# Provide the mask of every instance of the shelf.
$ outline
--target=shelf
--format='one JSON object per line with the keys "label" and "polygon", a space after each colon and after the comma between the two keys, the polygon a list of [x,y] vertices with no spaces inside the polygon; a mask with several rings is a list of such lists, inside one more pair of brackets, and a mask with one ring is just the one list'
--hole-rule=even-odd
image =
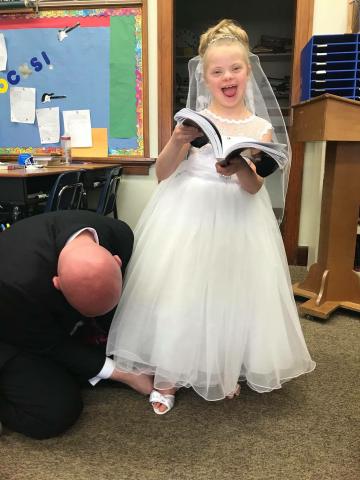
{"label": "shelf", "polygon": [[292,52],[276,53],[267,53],[263,52],[265,53],[255,53],[255,55],[256,55],[260,58],[271,60],[274,59],[278,59],[278,58],[291,60],[292,56]]}

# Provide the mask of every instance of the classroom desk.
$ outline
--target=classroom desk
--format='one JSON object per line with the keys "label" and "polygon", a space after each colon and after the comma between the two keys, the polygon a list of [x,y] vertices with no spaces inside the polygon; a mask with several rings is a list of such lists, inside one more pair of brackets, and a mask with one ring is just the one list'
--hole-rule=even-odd
{"label": "classroom desk", "polygon": [[21,212],[21,208],[30,206],[36,202],[39,193],[48,194],[58,175],[67,171],[82,169],[86,171],[85,178],[85,188],[89,188],[91,184],[102,179],[104,174],[104,170],[117,166],[117,163],[75,162],[69,165],[39,168],[30,167],[29,169],[7,170],[0,170],[0,204],[6,205],[10,206],[12,221],[16,221]]}

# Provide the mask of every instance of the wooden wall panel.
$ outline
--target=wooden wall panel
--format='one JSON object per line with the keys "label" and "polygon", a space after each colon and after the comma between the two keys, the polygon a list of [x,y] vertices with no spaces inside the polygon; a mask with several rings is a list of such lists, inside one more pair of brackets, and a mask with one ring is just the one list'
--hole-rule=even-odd
{"label": "wooden wall panel", "polygon": [[[298,242],[300,218],[304,154],[305,147],[303,143],[294,143],[291,138],[291,128],[290,131],[290,139],[292,146],[292,163],[289,181],[284,219],[281,228],[284,243],[289,265],[297,265],[298,249]],[[300,66],[300,60],[301,52],[303,48],[312,35],[313,27],[314,0],[297,0],[295,8],[295,21],[294,44],[291,94],[291,104],[293,105],[299,102],[300,98],[300,83],[301,79]]]}

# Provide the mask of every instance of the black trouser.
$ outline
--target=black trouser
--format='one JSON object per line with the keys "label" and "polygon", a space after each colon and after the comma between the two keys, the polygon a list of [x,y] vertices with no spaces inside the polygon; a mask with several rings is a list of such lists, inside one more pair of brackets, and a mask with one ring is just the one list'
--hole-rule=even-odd
{"label": "black trouser", "polygon": [[82,410],[82,402],[79,382],[68,371],[54,361],[44,358],[34,356],[24,353],[20,353],[7,362],[0,371],[0,420],[10,429],[34,438],[41,439],[57,436],[71,426],[78,418]]}
{"label": "black trouser", "polygon": [[[103,351],[91,350],[91,355],[86,355],[89,364],[93,364],[87,374],[83,371],[86,365],[83,356],[80,368],[72,368],[68,365],[71,355],[66,362],[62,357],[74,350],[70,347],[55,353],[51,358],[25,352],[20,352],[8,360],[0,369],[0,421],[10,429],[36,439],[42,439],[57,436],[73,425],[81,413],[83,406],[81,395],[81,382],[85,382],[100,371],[105,359]],[[88,347],[80,347],[80,352],[89,354]]]}

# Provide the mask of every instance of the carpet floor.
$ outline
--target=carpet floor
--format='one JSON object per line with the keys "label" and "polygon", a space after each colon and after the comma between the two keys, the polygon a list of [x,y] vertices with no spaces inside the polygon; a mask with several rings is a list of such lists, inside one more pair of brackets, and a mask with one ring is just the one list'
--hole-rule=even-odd
{"label": "carpet floor", "polygon": [[[300,318],[309,350],[317,365],[315,371],[286,383],[282,389],[261,396],[243,385],[241,396],[231,401],[207,402],[188,389],[178,392],[175,409],[168,415],[156,416],[145,398],[125,387],[98,386],[84,391],[85,409],[77,424],[65,434],[55,439],[36,441],[6,430],[0,438],[0,480],[214,480],[231,479],[264,480],[358,480],[360,476],[359,451],[360,412],[359,389],[359,371],[360,317],[340,309],[326,321]],[[305,268],[291,267],[292,281],[297,281],[305,275]]]}

